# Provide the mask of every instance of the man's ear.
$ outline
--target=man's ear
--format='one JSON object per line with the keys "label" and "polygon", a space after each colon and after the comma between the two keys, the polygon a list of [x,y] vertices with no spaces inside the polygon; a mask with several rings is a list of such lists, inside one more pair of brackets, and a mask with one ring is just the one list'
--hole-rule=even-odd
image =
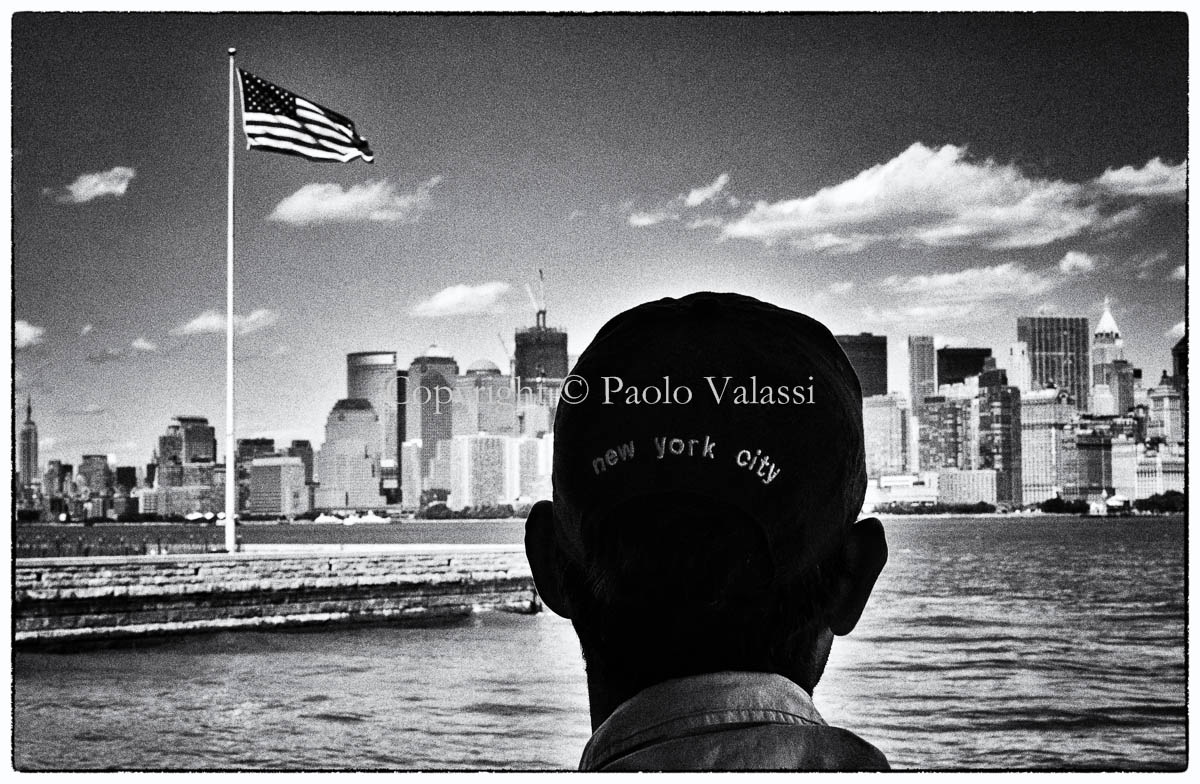
{"label": "man's ear", "polygon": [[563,555],[556,541],[553,505],[550,501],[543,500],[534,504],[527,518],[525,532],[525,549],[537,591],[544,604],[557,614],[565,618],[570,618],[570,609],[561,583]]}
{"label": "man's ear", "polygon": [[856,523],[851,527],[842,549],[840,560],[840,571],[834,583],[834,591],[827,609],[827,619],[830,630],[837,635],[845,635],[851,632],[859,620],[878,577],[887,561],[888,551],[884,530],[880,521],[875,518],[867,518]]}

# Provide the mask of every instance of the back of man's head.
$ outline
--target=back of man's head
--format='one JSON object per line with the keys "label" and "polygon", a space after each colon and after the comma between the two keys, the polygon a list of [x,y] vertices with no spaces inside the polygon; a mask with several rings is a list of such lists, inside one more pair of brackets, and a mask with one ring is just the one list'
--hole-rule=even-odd
{"label": "back of man's head", "polygon": [[739,295],[702,293],[640,305],[610,320],[583,354],[563,388],[555,423],[553,507],[539,503],[530,519],[526,541],[538,586],[551,608],[573,618],[590,672],[628,693],[670,678],[723,670],[775,671],[811,689],[824,663],[818,640],[824,629],[847,632],[859,615],[858,590],[845,609],[845,575],[857,568],[849,534],[863,503],[866,483],[860,386],[856,374],[830,331],[809,317]]}

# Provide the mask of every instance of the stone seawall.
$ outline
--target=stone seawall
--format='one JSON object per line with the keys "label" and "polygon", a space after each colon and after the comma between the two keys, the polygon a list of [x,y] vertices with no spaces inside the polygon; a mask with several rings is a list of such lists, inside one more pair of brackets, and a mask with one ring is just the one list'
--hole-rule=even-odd
{"label": "stone seawall", "polygon": [[70,646],[88,642],[162,636],[192,632],[370,622],[429,623],[464,616],[479,608],[531,613],[541,609],[523,550],[510,545],[442,545],[383,552],[349,552],[314,548],[304,551],[156,556],[16,559],[12,608],[17,646]]}

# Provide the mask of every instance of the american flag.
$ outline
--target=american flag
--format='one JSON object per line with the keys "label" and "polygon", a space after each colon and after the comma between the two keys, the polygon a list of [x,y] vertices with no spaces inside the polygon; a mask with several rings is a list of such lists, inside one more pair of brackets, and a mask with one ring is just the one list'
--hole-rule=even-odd
{"label": "american flag", "polygon": [[368,163],[373,162],[373,154],[366,141],[356,133],[353,122],[341,115],[262,79],[239,68],[243,103],[243,125],[249,148],[259,148],[270,151],[301,156],[312,160],[347,162],[359,157]]}

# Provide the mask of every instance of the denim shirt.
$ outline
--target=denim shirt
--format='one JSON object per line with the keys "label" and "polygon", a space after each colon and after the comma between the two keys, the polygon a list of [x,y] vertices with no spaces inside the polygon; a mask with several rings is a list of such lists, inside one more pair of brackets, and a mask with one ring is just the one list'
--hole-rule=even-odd
{"label": "denim shirt", "polygon": [[583,751],[581,771],[692,770],[887,770],[889,766],[883,753],[849,731],[827,725],[817,711],[808,693],[795,683],[777,674],[749,672],[719,672],[667,681],[647,688],[622,704],[597,729]]}

